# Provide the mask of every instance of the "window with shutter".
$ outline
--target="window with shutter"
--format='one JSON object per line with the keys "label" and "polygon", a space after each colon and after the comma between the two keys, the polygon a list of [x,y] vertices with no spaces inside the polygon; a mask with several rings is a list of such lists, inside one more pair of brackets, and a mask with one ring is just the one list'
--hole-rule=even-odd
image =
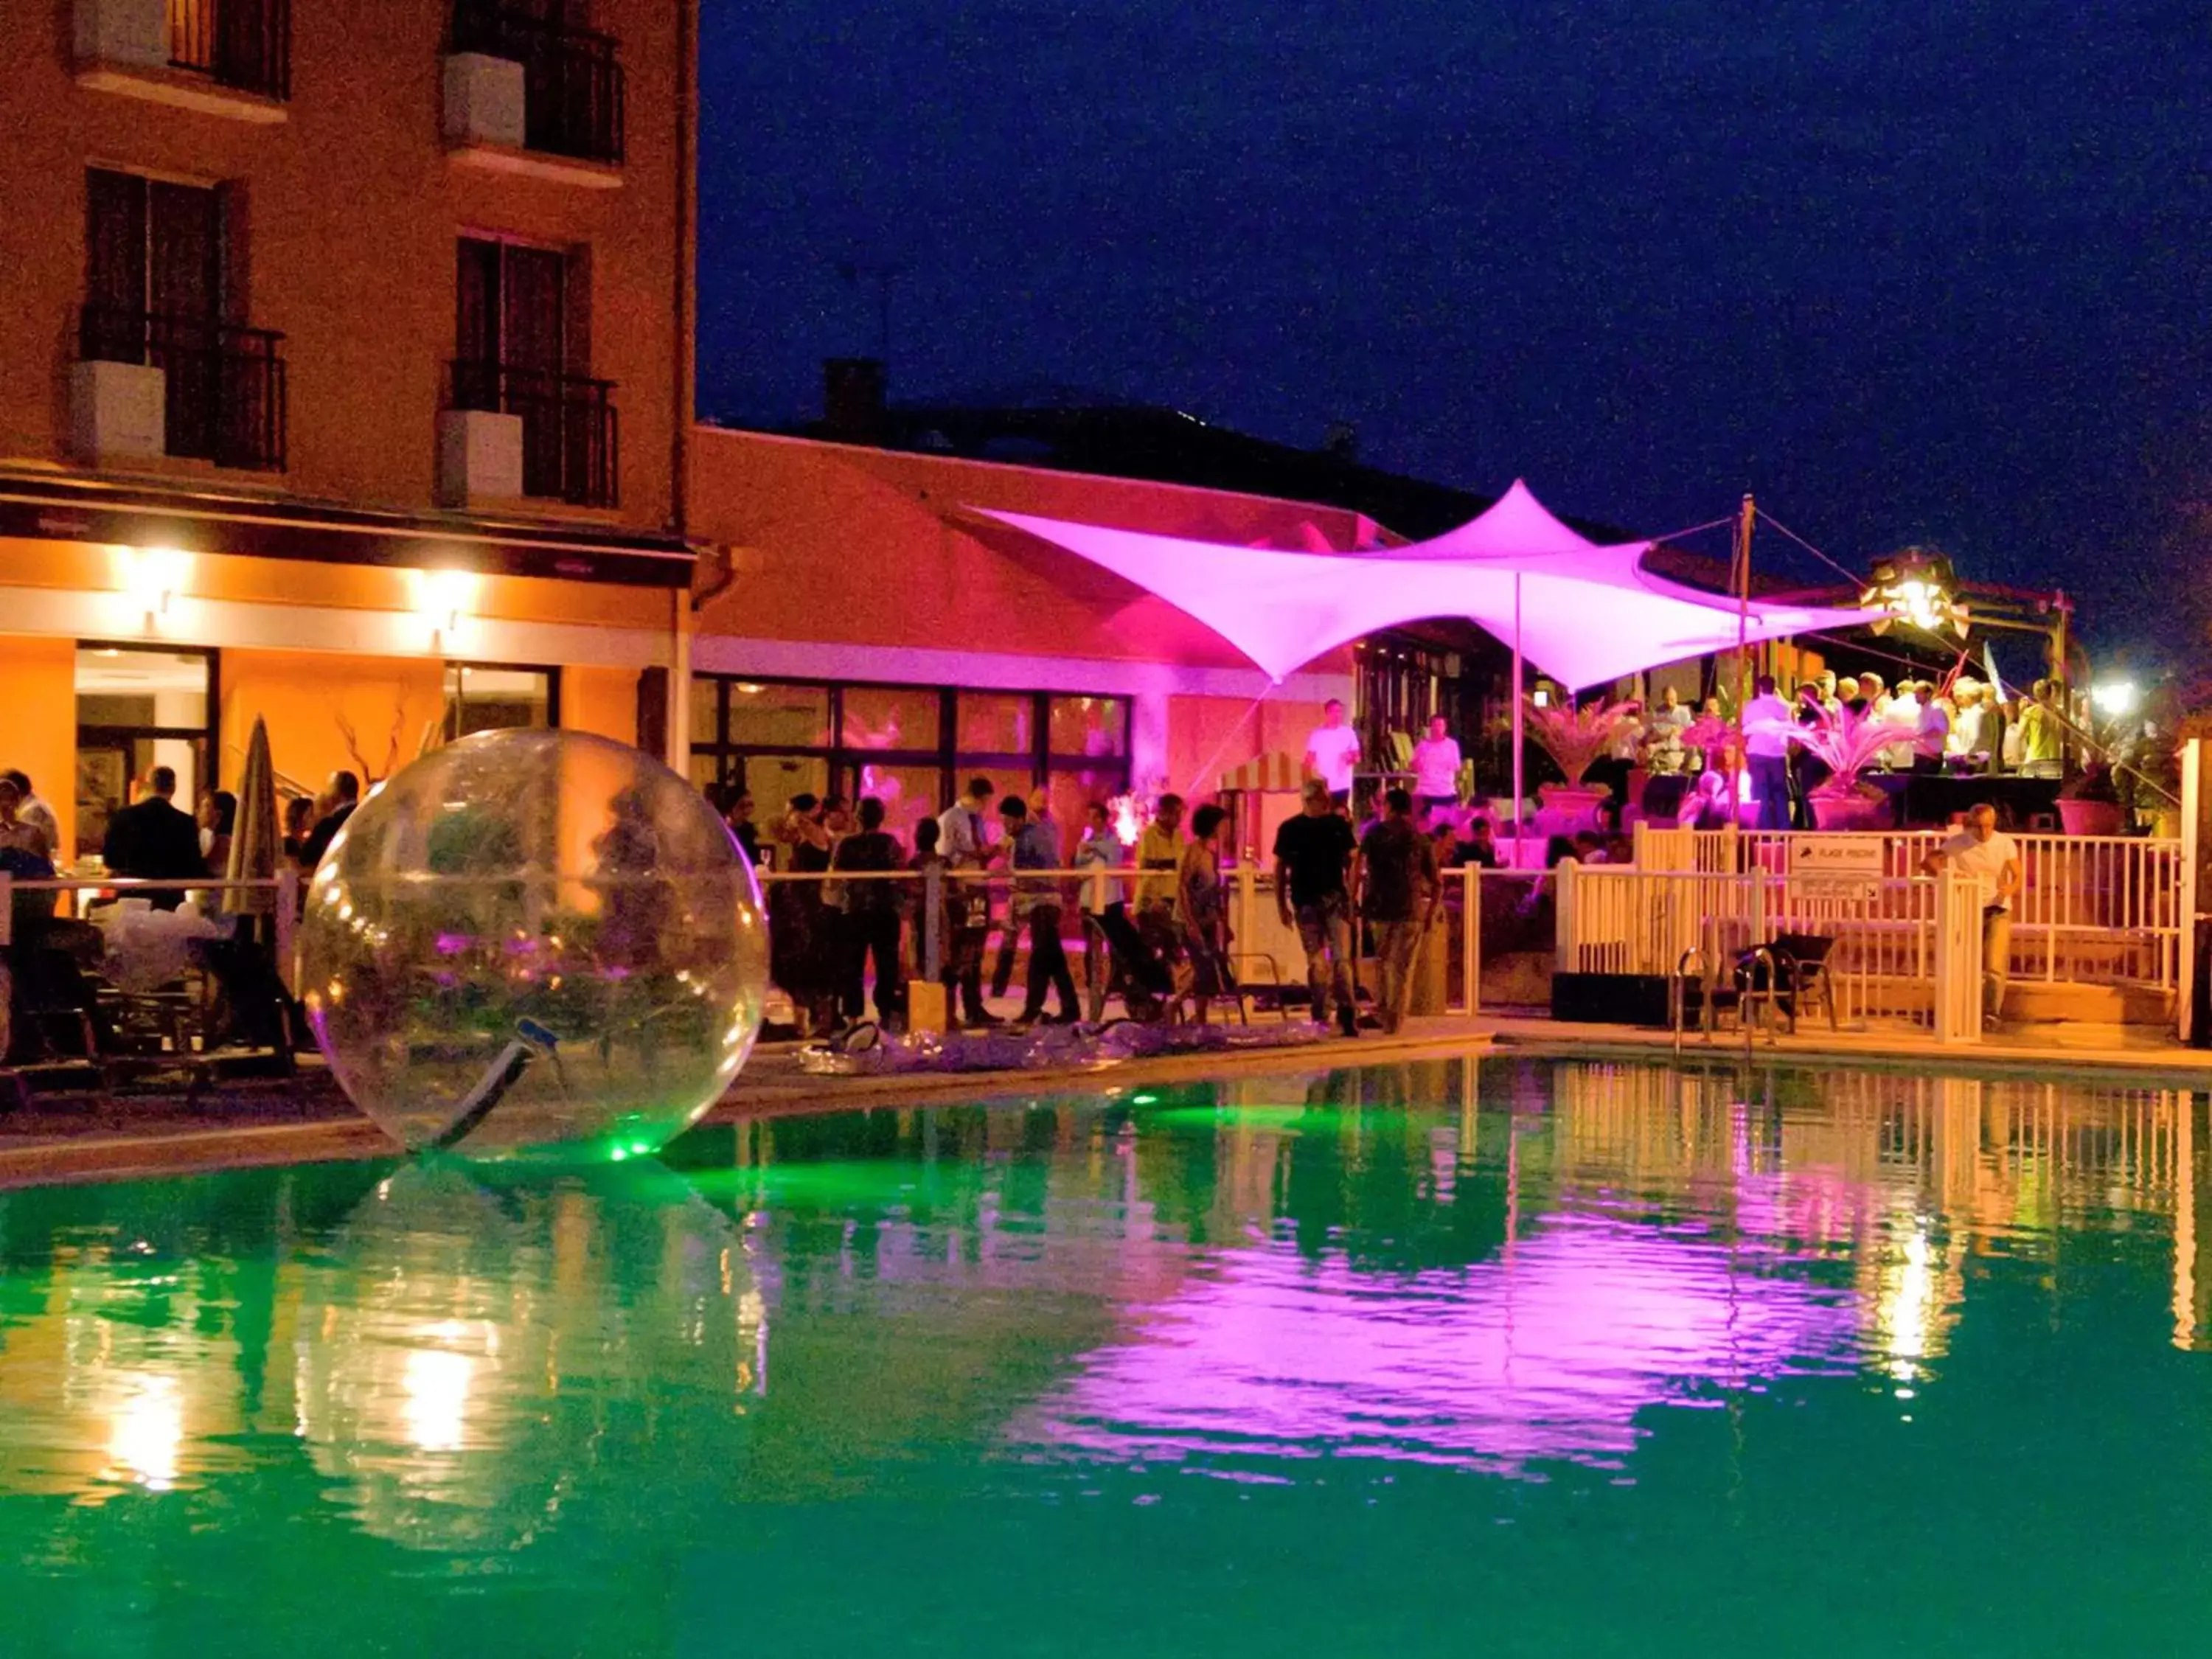
{"label": "window with shutter", "polygon": [[156,180],[112,169],[87,170],[86,297],[80,324],[80,352],[88,360],[144,364],[164,370],[167,453],[246,468],[281,468],[283,463],[283,366],[276,350],[282,337],[231,323],[228,274],[242,258],[227,213],[234,193],[224,188]]}
{"label": "window with shutter", "polygon": [[589,379],[587,358],[576,347],[589,336],[580,318],[586,307],[582,259],[564,252],[478,238],[462,238],[458,245],[455,350],[452,393],[454,408],[514,414],[522,420],[524,493],[580,505],[614,504],[615,418],[606,383]]}

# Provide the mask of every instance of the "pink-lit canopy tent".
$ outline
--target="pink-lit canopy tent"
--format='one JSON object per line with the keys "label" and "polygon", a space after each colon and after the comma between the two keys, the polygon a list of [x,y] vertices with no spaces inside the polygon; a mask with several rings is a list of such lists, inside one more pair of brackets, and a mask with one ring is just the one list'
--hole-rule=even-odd
{"label": "pink-lit canopy tent", "polygon": [[[1556,519],[1520,481],[1478,519],[1425,543],[1337,555],[1235,546],[988,509],[986,514],[1102,566],[1175,605],[1225,637],[1277,682],[1317,656],[1380,629],[1430,617],[1464,616],[1515,647],[1516,674],[1522,658],[1576,691],[1662,664],[1825,628],[1850,627],[1875,619],[1880,612],[1732,599],[1668,580],[1642,568],[1650,542],[1599,545]],[[1515,793],[1522,797],[1516,741]]]}
{"label": "pink-lit canopy tent", "polygon": [[1380,629],[1429,617],[1465,616],[1509,643],[1517,640],[1528,660],[1571,689],[1580,690],[1662,664],[1734,647],[1741,631],[1753,642],[1872,620],[1875,612],[1751,601],[1741,617],[1736,601],[1671,581],[1641,568],[1649,544],[1595,544],[1559,522],[1519,483],[1480,518],[1432,541],[1344,556],[1237,546],[993,510],[985,514],[1109,569],[1206,623],[1278,681],[1322,653]]}
{"label": "pink-lit canopy tent", "polygon": [[1541,670],[1576,691],[1663,664],[1733,648],[1739,641],[1759,642],[1830,628],[1848,628],[1879,618],[1880,611],[1735,599],[1670,580],[1643,567],[1650,541],[1598,544],[1568,526],[1541,505],[1522,481],[1518,481],[1478,519],[1429,541],[1389,550],[1392,562],[1510,573],[1516,609],[1509,617],[1472,613],[1474,620],[1511,643]]}

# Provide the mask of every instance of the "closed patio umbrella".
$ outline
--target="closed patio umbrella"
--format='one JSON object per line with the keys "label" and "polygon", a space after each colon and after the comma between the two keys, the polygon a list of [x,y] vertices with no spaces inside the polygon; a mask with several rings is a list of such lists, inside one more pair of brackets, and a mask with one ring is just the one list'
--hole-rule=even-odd
{"label": "closed patio umbrella", "polygon": [[[256,717],[237,791],[238,802],[226,875],[229,880],[271,880],[276,875],[282,843],[282,830],[276,795],[275,775],[264,721]],[[227,894],[226,908],[240,916],[274,916],[278,896],[272,888],[256,888]]]}
{"label": "closed patio umbrella", "polygon": [[[228,908],[240,919],[235,939],[215,948],[228,1007],[225,1039],[274,1049],[289,1064],[292,1033],[285,1015],[288,1000],[277,960],[285,927],[279,913],[281,892],[272,885],[230,891]],[[283,844],[275,775],[264,721],[257,716],[237,789],[238,804],[226,877],[231,880],[272,881],[276,874]]]}

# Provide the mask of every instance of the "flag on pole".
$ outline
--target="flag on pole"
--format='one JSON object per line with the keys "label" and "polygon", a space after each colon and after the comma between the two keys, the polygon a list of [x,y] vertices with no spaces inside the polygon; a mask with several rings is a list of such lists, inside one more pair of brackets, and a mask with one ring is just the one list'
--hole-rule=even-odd
{"label": "flag on pole", "polygon": [[2010,695],[2000,676],[1994,653],[1993,642],[1985,639],[1983,657],[1986,678],[1998,702],[2010,701]]}

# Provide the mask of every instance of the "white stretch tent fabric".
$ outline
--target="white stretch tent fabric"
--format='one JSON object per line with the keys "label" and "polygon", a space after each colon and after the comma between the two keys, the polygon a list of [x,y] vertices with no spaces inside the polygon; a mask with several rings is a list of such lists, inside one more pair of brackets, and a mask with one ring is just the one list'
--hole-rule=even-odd
{"label": "white stretch tent fabric", "polygon": [[1004,511],[975,510],[1091,561],[1176,605],[1227,639],[1277,682],[1327,652],[1381,629],[1425,617],[1469,615],[1494,600],[1502,583],[1510,602],[1510,574],[1364,556],[1355,561],[1343,556],[1257,549],[1094,526]]}
{"label": "white stretch tent fabric", "polygon": [[1881,611],[1787,605],[1754,599],[1741,608],[1737,600],[1668,580],[1643,568],[1652,542],[1600,544],[1574,531],[1546,508],[1519,479],[1478,519],[1431,540],[1389,550],[1392,560],[1513,572],[1519,583],[1516,609],[1501,615],[1469,614],[1478,623],[1572,690],[1613,681],[1650,667],[1733,649],[1739,641],[1759,642],[1821,629],[1859,626],[1881,618]]}
{"label": "white stretch tent fabric", "polygon": [[[1175,605],[1225,637],[1277,682],[1320,655],[1380,629],[1430,617],[1465,616],[1522,652],[1543,672],[1576,691],[1659,665],[1734,648],[1740,635],[1736,601],[1670,581],[1641,568],[1650,542],[1600,546],[1559,522],[1519,483],[1478,520],[1425,544],[1344,555],[1252,549],[987,509],[975,510],[1095,562]],[[1821,629],[1858,626],[1881,612],[1751,601],[1740,620],[1744,638],[1755,642]]]}

